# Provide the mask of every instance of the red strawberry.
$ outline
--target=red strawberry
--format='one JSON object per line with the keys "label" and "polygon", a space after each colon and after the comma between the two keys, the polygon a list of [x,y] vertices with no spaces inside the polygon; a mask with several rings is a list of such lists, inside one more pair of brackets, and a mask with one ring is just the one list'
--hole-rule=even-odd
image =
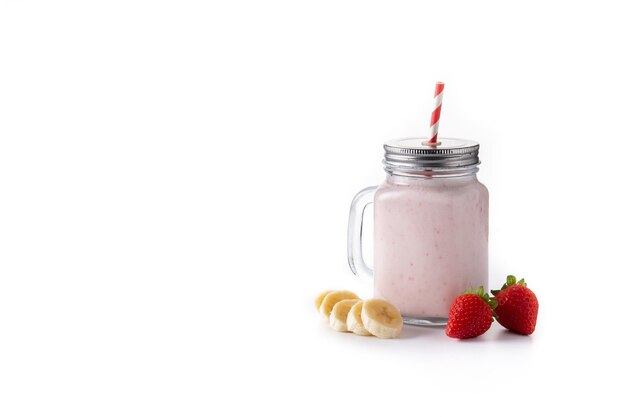
{"label": "red strawberry", "polygon": [[524,335],[529,335],[534,332],[538,313],[539,304],[536,296],[526,285],[523,278],[518,282],[514,276],[509,275],[506,282],[500,290],[491,290],[498,304],[495,310],[497,321],[504,327],[514,332]]}
{"label": "red strawberry", "polygon": [[463,339],[476,337],[486,332],[490,327],[493,320],[493,308],[497,304],[485,294],[482,286],[475,291],[467,291],[462,295],[458,296],[453,302],[450,308],[446,330],[446,335],[452,338],[456,338]]}

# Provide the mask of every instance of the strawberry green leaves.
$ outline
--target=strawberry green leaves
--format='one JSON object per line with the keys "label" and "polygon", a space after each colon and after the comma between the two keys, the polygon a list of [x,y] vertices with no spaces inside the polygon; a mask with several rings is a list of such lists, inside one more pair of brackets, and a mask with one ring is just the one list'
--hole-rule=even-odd
{"label": "strawberry green leaves", "polygon": [[525,280],[523,279],[517,281],[516,277],[513,275],[508,275],[506,281],[503,285],[500,290],[491,290],[491,292],[494,296],[498,295],[499,292],[511,286],[516,284],[522,286],[526,286]]}
{"label": "strawberry green leaves", "polygon": [[473,294],[477,295],[487,303],[492,309],[496,308],[498,304],[496,300],[492,297],[489,296],[484,290],[483,286],[479,286],[475,291],[472,287],[470,290],[466,290],[463,294]]}

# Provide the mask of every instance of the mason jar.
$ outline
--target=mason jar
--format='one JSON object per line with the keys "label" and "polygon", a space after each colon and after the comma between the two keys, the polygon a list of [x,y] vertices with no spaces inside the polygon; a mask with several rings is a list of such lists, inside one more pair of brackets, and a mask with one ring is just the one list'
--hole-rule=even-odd
{"label": "mason jar", "polygon": [[[424,138],[393,139],[384,145],[384,168],[387,178],[377,187],[368,187],[357,194],[351,204],[348,233],[348,262],[355,275],[373,277],[374,296],[388,301],[398,307],[406,324],[427,325],[445,325],[450,306],[455,298],[466,290],[483,286],[488,288],[488,189],[477,180],[479,143],[469,140],[441,138],[438,146],[429,145]],[[373,238],[373,270],[363,261],[362,251],[363,214],[366,207],[373,203]]]}

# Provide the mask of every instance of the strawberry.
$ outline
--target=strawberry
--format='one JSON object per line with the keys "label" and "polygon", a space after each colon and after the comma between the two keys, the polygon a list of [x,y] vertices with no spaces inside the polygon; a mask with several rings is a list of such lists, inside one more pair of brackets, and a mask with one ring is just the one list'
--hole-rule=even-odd
{"label": "strawberry", "polygon": [[450,308],[446,330],[446,335],[452,338],[456,338],[463,339],[476,337],[486,332],[490,327],[493,320],[493,309],[496,305],[495,301],[489,298],[488,294],[485,293],[482,286],[475,291],[470,290],[459,296],[454,300]]}
{"label": "strawberry", "polygon": [[497,321],[504,327],[514,332],[524,335],[529,335],[534,332],[538,313],[539,304],[536,296],[526,285],[523,279],[517,281],[515,276],[509,275],[506,282],[500,290],[491,290],[498,304],[495,311]]}

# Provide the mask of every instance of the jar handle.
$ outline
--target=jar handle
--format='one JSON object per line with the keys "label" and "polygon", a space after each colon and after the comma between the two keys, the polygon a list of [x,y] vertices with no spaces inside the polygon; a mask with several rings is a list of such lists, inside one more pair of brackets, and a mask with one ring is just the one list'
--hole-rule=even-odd
{"label": "jar handle", "polygon": [[372,279],[374,275],[372,269],[368,267],[363,258],[362,249],[362,241],[363,219],[364,212],[366,207],[374,202],[374,194],[377,188],[376,186],[371,186],[360,191],[353,199],[350,209],[348,225],[348,262],[353,273],[357,276],[366,276]]}

